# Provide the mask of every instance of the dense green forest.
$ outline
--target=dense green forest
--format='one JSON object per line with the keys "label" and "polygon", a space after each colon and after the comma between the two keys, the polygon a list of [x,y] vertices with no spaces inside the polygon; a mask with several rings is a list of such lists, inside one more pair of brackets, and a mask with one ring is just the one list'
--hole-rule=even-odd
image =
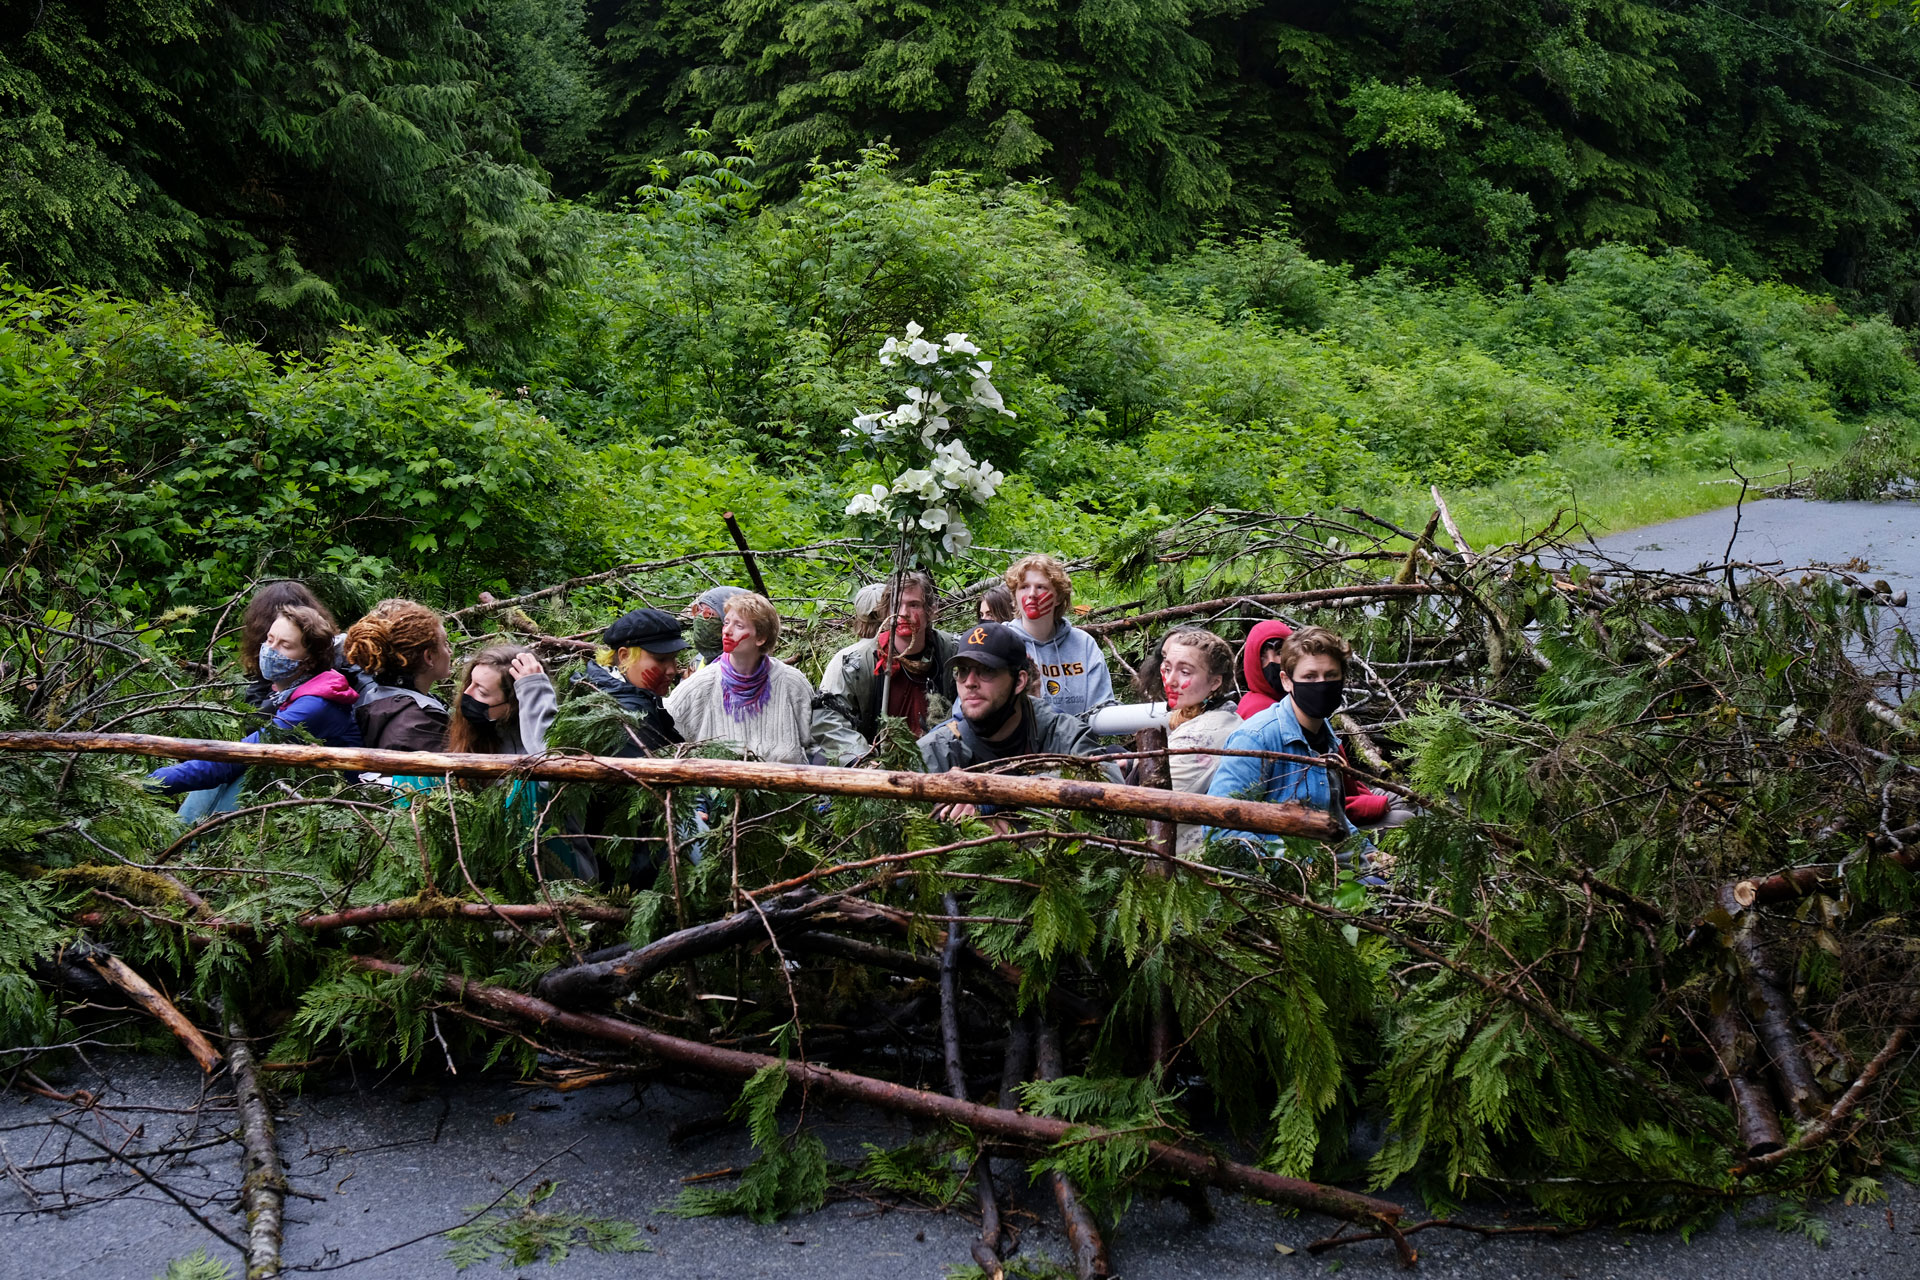
{"label": "dense green forest", "polygon": [[1915,317],[1920,59],[1903,14],[1803,0],[1753,4],[1260,4],[863,5],[540,0],[342,0],[274,6],[195,0],[106,9],[54,1],[14,11],[0,42],[0,259],[7,273],[4,493],[10,560],[58,557],[87,587],[139,608],[241,583],[270,562],[467,591],[714,541],[717,511],[740,505],[763,544],[845,533],[845,496],[877,477],[841,430],[898,391],[874,353],[909,322],[972,335],[1014,411],[973,445],[1010,478],[976,522],[979,545],[1084,552],[1107,538],[1214,505],[1293,510],[1362,502],[1391,514],[1442,484],[1480,532],[1499,535],[1561,507],[1613,528],[1731,498],[1730,476],[1831,459],[1858,439],[1907,448],[1916,382],[1903,324]]}

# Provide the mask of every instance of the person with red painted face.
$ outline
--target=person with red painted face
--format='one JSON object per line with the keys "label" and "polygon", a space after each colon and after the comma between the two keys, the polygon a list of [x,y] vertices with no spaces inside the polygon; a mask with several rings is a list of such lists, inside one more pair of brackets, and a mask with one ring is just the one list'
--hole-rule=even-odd
{"label": "person with red painted face", "polygon": [[[1232,671],[1234,656],[1230,645],[1218,635],[1201,628],[1183,628],[1168,635],[1162,644],[1158,676],[1168,710],[1168,768],[1171,789],[1204,794],[1223,757],[1206,752],[1223,746],[1227,738],[1243,724],[1232,705]],[[1176,850],[1183,858],[1196,852],[1202,844],[1203,827],[1184,823],[1178,827]]]}
{"label": "person with red painted face", "polygon": [[1084,718],[1089,712],[1116,702],[1110,673],[1097,639],[1073,627],[1068,618],[1072,598],[1071,582],[1064,565],[1051,555],[1035,554],[1019,559],[1007,568],[1002,581],[1013,595],[1019,615],[1015,622],[1040,673],[1040,684],[1032,691],[1036,700],[1056,710]]}
{"label": "person with red painted face", "polygon": [[930,623],[936,604],[933,579],[924,570],[914,569],[900,575],[900,606],[892,608],[892,583],[883,588],[880,609],[884,625],[875,636],[838,651],[823,669],[812,709],[812,733],[829,764],[847,765],[867,755],[879,725],[882,686],[886,686],[887,716],[903,720],[915,738],[949,714],[956,690],[948,663],[955,651],[957,637],[935,630]]}
{"label": "person with red painted face", "polygon": [[663,704],[678,731],[687,742],[720,742],[765,761],[806,764],[814,748],[809,726],[813,687],[802,672],[772,656],[781,628],[779,614],[767,597],[744,591],[729,598],[723,606],[719,660],[708,663],[673,689]]}
{"label": "person with red painted face", "polygon": [[612,754],[631,757],[681,743],[682,738],[664,707],[664,700],[681,678],[680,655],[688,646],[682,621],[658,608],[639,608],[626,613],[606,628],[601,641],[611,655],[610,666],[588,661],[584,672],[575,677],[575,682],[607,694],[635,717],[629,728],[630,743]]}

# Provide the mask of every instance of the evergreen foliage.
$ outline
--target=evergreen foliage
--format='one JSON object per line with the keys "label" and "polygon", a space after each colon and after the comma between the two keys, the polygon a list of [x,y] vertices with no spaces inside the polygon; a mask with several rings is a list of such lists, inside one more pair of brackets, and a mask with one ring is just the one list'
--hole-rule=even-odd
{"label": "evergreen foliage", "polygon": [[597,1253],[639,1253],[652,1251],[631,1222],[600,1218],[574,1211],[539,1208],[552,1197],[560,1184],[557,1180],[545,1180],[526,1193],[509,1190],[497,1208],[490,1205],[469,1206],[469,1213],[484,1215],[447,1233],[451,1246],[446,1256],[460,1272],[475,1264],[497,1259],[502,1270],[514,1270],[544,1260],[550,1265],[559,1265],[580,1244]]}
{"label": "evergreen foliage", "polygon": [[[1149,1141],[1184,1142],[1216,1115],[1276,1173],[1321,1178],[1358,1172],[1346,1138],[1361,1115],[1382,1117],[1388,1140],[1364,1165],[1375,1186],[1410,1176],[1434,1205],[1466,1204],[1486,1188],[1521,1195],[1567,1222],[1691,1223],[1754,1190],[1832,1194],[1918,1162],[1897,1069],[1876,1122],[1754,1174],[1732,1175],[1731,1122],[1696,1026],[1738,989],[1733,952],[1698,940],[1717,928],[1715,886],[1784,865],[1841,865],[1816,891],[1763,914],[1819,1039],[1812,1067],[1832,1098],[1885,1039],[1909,987],[1913,878],[1873,845],[1911,810],[1910,741],[1869,708],[1859,655],[1910,673],[1915,649],[1853,585],[1824,579],[1751,581],[1730,597],[1717,580],[1621,575],[1502,555],[1459,573],[1478,604],[1441,596],[1299,621],[1338,620],[1376,665],[1458,652],[1451,674],[1399,679],[1404,717],[1373,708],[1428,813],[1379,841],[1400,860],[1388,886],[1362,885],[1323,847],[1305,843],[1260,866],[1218,843],[1163,876],[1129,819],[1060,815],[1014,839],[979,824],[952,829],[896,802],[709,792],[710,830],[663,831],[668,795],[647,796],[606,833],[667,856],[651,888],[584,885],[553,855],[581,800],[564,787],[531,809],[504,787],[439,786],[398,796],[339,777],[256,770],[241,810],[196,837],[190,865],[178,857],[179,827],[107,757],[0,759],[0,784],[24,800],[0,832],[0,1008],[16,1043],[61,1044],[74,1017],[27,970],[94,911],[88,931],[183,996],[293,1009],[271,1058],[321,1066],[350,1054],[380,1068],[430,1069],[444,1055],[536,1071],[535,1041],[469,1019],[432,983],[367,973],[352,954],[524,990],[551,968],[619,939],[637,941],[738,911],[738,891],[802,876],[898,914],[909,951],[936,940],[946,894],[963,897],[969,941],[1021,977],[990,1005],[962,1004],[968,1027],[1044,1009],[1059,992],[1097,1002],[1097,1024],[1069,1037],[1074,1074],[1022,1089],[1022,1105],[1077,1126],[1030,1167],[1067,1172],[1109,1219],[1166,1176],[1145,1161]],[[695,957],[650,977],[623,1012],[780,1055],[859,1062],[858,1028],[920,1001],[915,981],[778,946]],[[749,1080],[736,1105],[758,1153],[735,1186],[689,1189],[674,1211],[772,1219],[819,1205],[838,1177],[948,1205],[965,1195],[978,1138],[944,1130],[838,1171],[776,1065]],[[7,654],[38,653],[38,676],[8,667],[9,723],[88,723],[110,695],[139,728],[179,724],[168,668],[180,635],[8,623]],[[1215,515],[1112,545],[1113,562],[1204,557],[1211,581],[1335,585],[1381,546],[1350,524]],[[480,899],[628,907],[627,920],[486,928],[435,909]],[[607,700],[562,675],[564,748],[616,729]],[[529,1201],[474,1236],[491,1253],[556,1238]],[[1143,1069],[1139,1050],[1164,990],[1180,1050],[1164,1074]],[[376,902],[410,908],[413,916],[317,933],[300,918]],[[551,603],[541,626],[565,632],[591,602]],[[806,562],[768,561],[777,583],[805,581]],[[918,1050],[908,1037],[887,1039],[895,1071]],[[840,639],[818,622],[805,644],[824,653]]]}
{"label": "evergreen foliage", "polygon": [[[502,3],[493,55],[474,24],[478,5],[462,0],[264,6],[206,0],[107,8],[48,0],[0,47],[1,143],[19,180],[0,191],[0,257],[28,282],[116,288],[139,297],[166,285],[190,289],[223,318],[262,328],[273,345],[316,345],[346,320],[402,332],[451,329],[475,352],[493,358],[521,346],[567,275],[575,243],[570,216],[550,203],[543,173],[523,148],[516,110],[560,164],[577,166],[591,101],[578,36],[568,42],[564,7],[528,14],[516,3]],[[493,58],[514,63],[503,86],[489,66]]]}
{"label": "evergreen foliage", "polygon": [[891,141],[919,177],[963,167],[992,179],[1046,177],[1073,204],[1080,232],[1104,250],[1168,254],[1214,222],[1254,232],[1287,209],[1315,253],[1370,266],[1393,265],[1427,278],[1508,282],[1604,241],[1690,246],[1739,269],[1847,290],[1910,311],[1915,129],[1920,113],[1914,47],[1899,23],[1861,8],[1804,0],[1660,5],[1612,0],[1558,6],[1392,0],[1349,6],[1233,3],[858,6],[737,0],[725,7],[602,0],[619,192],[676,149],[678,128],[706,122],[757,139],[776,193],[796,191],[814,157],[849,159],[860,147]]}

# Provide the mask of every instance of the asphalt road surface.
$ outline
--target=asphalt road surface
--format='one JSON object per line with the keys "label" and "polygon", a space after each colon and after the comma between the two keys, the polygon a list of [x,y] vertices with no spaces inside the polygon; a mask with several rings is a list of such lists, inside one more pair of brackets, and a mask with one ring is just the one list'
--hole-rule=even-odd
{"label": "asphalt road surface", "polygon": [[[849,1201],[770,1227],[733,1219],[681,1219],[659,1211],[689,1176],[746,1164],[751,1150],[737,1126],[674,1146],[669,1129],[724,1107],[726,1096],[667,1086],[609,1086],[567,1095],[440,1075],[346,1081],[281,1102],[280,1144],[291,1184],[284,1256],[290,1273],[395,1280],[456,1275],[442,1233],[509,1189],[558,1180],[548,1207],[634,1221],[652,1252],[605,1256],[577,1248],[565,1261],[503,1271],[488,1263],[466,1273],[582,1280],[616,1277],[668,1280],[898,1280],[939,1277],[966,1258],[976,1227],[963,1216]],[[1829,1280],[1920,1275],[1920,1192],[1894,1185],[1887,1204],[1825,1207],[1828,1244],[1779,1230],[1763,1205],[1692,1237],[1597,1231],[1566,1239],[1490,1238],[1436,1231],[1415,1236],[1425,1277],[1548,1280]],[[67,1170],[64,1190],[78,1197],[114,1197],[64,1213],[35,1212],[15,1182],[0,1192],[0,1276],[145,1280],[197,1247],[231,1260],[238,1256],[162,1194],[115,1166],[94,1163]],[[1314,1257],[1306,1249],[1333,1224],[1275,1213],[1214,1192],[1217,1221],[1196,1227],[1182,1205],[1139,1202],[1108,1239],[1116,1272],[1126,1280],[1404,1276],[1386,1244],[1366,1242]],[[99,1155],[100,1149],[45,1121],[54,1116],[117,1148],[135,1130],[129,1152],[217,1140],[233,1123],[218,1094],[195,1116],[199,1076],[189,1061],[94,1057],[110,1078],[105,1119],[13,1092],[0,1101],[0,1142],[13,1166],[25,1170],[55,1159]],[[228,1235],[241,1236],[244,1216],[234,1211],[239,1148],[229,1141],[142,1166]],[[897,1119],[862,1109],[817,1106],[809,1118],[837,1159],[856,1159],[862,1141],[896,1145],[910,1135]],[[1019,1195],[1024,1253],[1063,1259],[1067,1251],[1046,1196],[1030,1189]],[[43,1171],[25,1179],[45,1189],[54,1181]],[[66,1085],[100,1083],[81,1072]]]}
{"label": "asphalt road surface", "polygon": [[[689,1176],[745,1165],[751,1152],[738,1125],[673,1144],[672,1127],[722,1110],[731,1095],[665,1086],[608,1086],[565,1095],[441,1073],[346,1080],[280,1102],[280,1144],[291,1184],[284,1256],[290,1272],[380,1280],[455,1275],[444,1233],[508,1191],[558,1181],[549,1207],[635,1222],[652,1252],[603,1256],[578,1247],[564,1262],[504,1270],[484,1263],[467,1274],[722,1280],[749,1277],[895,1280],[938,1276],[966,1259],[975,1227],[963,1216],[849,1200],[787,1223],[761,1227],[738,1219],[683,1219],[661,1212]],[[98,1090],[105,1108],[92,1112],[14,1091],[0,1095],[0,1278],[146,1280],[197,1247],[235,1264],[238,1256],[213,1233],[243,1236],[232,1112],[217,1093],[201,1102],[201,1079],[188,1061],[98,1056],[58,1087]],[[1419,1275],[1540,1280],[1825,1280],[1920,1277],[1920,1191],[1895,1184],[1885,1204],[1820,1208],[1827,1244],[1781,1229],[1766,1205],[1752,1207],[1691,1237],[1598,1231],[1566,1239],[1423,1232]],[[1195,1226],[1182,1205],[1139,1202],[1108,1239],[1117,1274],[1128,1279],[1402,1275],[1385,1243],[1363,1243],[1312,1257],[1305,1248],[1332,1224],[1280,1214],[1213,1193],[1217,1221]],[[1742,510],[1735,559],[1848,564],[1920,599],[1920,505],[1760,501]],[[1645,566],[1681,569],[1724,560],[1735,517],[1731,509],[1610,537],[1600,545]],[[817,1103],[810,1117],[836,1159],[855,1160],[863,1141],[894,1145],[910,1135],[895,1117]],[[1047,1196],[1026,1188],[1017,1194],[1024,1256],[1066,1257]],[[176,1156],[136,1161],[154,1181],[140,1181],[107,1150],[126,1154],[172,1149]]]}

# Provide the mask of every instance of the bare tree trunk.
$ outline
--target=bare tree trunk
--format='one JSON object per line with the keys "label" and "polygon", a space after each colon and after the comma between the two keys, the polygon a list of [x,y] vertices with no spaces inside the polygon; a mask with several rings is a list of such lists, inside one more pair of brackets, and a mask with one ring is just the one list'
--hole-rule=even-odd
{"label": "bare tree trunk", "polygon": [[1056,808],[1165,819],[1245,831],[1332,840],[1345,836],[1325,813],[1295,802],[1272,804],[1087,781],[964,772],[924,773],[695,758],[518,756],[389,751],[372,749],[180,739],[152,735],[0,731],[0,751],[120,753],[175,759],[209,759],[267,766],[297,766],[339,771],[654,786],[691,786],[798,793],[854,795],[933,804],[989,804],[1005,807]]}
{"label": "bare tree trunk", "polygon": [[[690,1041],[609,1016],[572,1013],[522,993],[449,975],[440,981],[441,989],[456,1000],[525,1019],[539,1026],[622,1044],[661,1059],[719,1075],[744,1078],[775,1064],[800,1086],[926,1119],[957,1124],[1029,1147],[1048,1147],[1071,1135],[1084,1140],[1102,1140],[1103,1132],[1047,1117],[998,1109],[818,1065]],[[1412,1251],[1395,1225],[1406,1211],[1397,1204],[1337,1188],[1291,1178],[1174,1145],[1155,1142],[1149,1146],[1149,1162],[1175,1176],[1219,1186],[1283,1206],[1389,1231],[1403,1260],[1412,1262]],[[427,975],[374,957],[355,956],[351,963],[366,971],[419,979]]]}
{"label": "bare tree trunk", "polygon": [[285,1177],[277,1152],[272,1110],[259,1083],[244,1022],[237,1013],[226,1017],[227,1061],[235,1087],[243,1144],[243,1196],[247,1215],[248,1243],[247,1279],[256,1280],[280,1275]]}

